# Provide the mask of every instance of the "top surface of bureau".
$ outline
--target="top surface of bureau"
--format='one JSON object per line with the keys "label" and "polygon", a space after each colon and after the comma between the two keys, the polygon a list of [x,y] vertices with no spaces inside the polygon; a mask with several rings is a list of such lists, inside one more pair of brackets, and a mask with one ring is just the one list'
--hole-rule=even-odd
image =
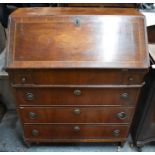
{"label": "top surface of bureau", "polygon": [[149,62],[147,48],[147,39],[145,29],[145,23],[144,16],[134,9],[115,9],[93,8],[27,8],[23,9],[18,9],[10,16],[9,37],[7,61],[7,68],[11,69],[42,68],[132,68],[137,69],[141,68],[143,69],[149,67]]}

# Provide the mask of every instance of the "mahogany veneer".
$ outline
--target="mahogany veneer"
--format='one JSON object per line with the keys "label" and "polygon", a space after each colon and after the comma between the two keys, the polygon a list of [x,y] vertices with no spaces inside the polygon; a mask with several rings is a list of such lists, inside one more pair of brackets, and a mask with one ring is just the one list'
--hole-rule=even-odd
{"label": "mahogany veneer", "polygon": [[144,16],[134,9],[80,8],[21,8],[12,13],[9,19],[9,39],[7,55],[7,69],[10,78],[10,82],[15,94],[17,101],[17,109],[23,126],[24,134],[24,139],[27,143],[34,142],[125,142],[128,134],[139,96],[140,89],[145,83],[143,79],[149,68],[149,60],[147,48],[147,40]]}

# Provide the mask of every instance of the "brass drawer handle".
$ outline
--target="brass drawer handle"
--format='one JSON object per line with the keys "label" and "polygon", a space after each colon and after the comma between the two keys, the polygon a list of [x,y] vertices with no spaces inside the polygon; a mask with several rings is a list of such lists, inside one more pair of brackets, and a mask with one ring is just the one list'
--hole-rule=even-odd
{"label": "brass drawer handle", "polygon": [[74,95],[79,96],[80,96],[82,92],[80,91],[82,90],[77,89],[75,90],[74,91]]}
{"label": "brass drawer handle", "polygon": [[121,96],[122,99],[128,99],[129,98],[129,94],[127,93],[122,93]]}
{"label": "brass drawer handle", "polygon": [[37,114],[33,112],[29,112],[29,114],[28,114],[30,119],[34,119],[37,118]]}
{"label": "brass drawer handle", "polygon": [[27,77],[22,77],[21,80],[22,83],[25,83],[27,81],[26,78]]}
{"label": "brass drawer handle", "polygon": [[79,132],[80,131],[80,127],[78,126],[74,126],[74,130],[75,132]]}
{"label": "brass drawer handle", "polygon": [[33,101],[34,97],[33,93],[29,92],[27,94],[26,92],[26,96],[25,94],[27,100],[31,101],[32,99]]}
{"label": "brass drawer handle", "polygon": [[134,78],[133,80],[133,77],[129,76],[131,77],[128,77],[128,80],[131,82],[133,82]]}
{"label": "brass drawer handle", "polygon": [[121,112],[117,114],[117,117],[120,119],[124,119],[128,116],[127,115],[125,112]]}
{"label": "brass drawer handle", "polygon": [[81,112],[79,108],[75,108],[77,109],[74,109],[74,114],[79,115]]}
{"label": "brass drawer handle", "polygon": [[39,135],[39,131],[35,129],[33,129],[32,132],[32,136],[38,136]]}
{"label": "brass drawer handle", "polygon": [[120,130],[117,129],[112,132],[113,136],[117,137],[120,136]]}

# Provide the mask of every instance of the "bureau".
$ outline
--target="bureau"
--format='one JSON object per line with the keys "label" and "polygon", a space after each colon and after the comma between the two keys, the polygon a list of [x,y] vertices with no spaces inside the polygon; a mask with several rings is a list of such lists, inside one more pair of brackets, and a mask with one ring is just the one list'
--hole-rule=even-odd
{"label": "bureau", "polygon": [[145,84],[144,77],[148,71],[149,65],[149,60],[147,48],[147,40],[144,16],[134,9],[84,8],[61,8],[28,8],[18,9],[10,15],[9,24],[7,59],[6,69],[9,74],[10,83],[16,98],[18,112],[24,132],[23,136],[26,143],[29,144],[33,142],[120,142],[123,144],[128,136],[135,111],[141,88]]}

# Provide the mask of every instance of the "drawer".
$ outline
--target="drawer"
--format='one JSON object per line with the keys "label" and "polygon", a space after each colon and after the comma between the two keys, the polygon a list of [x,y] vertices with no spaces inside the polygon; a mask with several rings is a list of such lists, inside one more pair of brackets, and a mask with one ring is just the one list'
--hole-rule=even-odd
{"label": "drawer", "polygon": [[59,139],[63,140],[68,139],[110,139],[110,138],[114,139],[123,138],[127,138],[128,134],[129,127],[126,125],[25,125],[24,128],[25,134],[25,138],[34,139],[42,139],[46,140],[51,139]]}
{"label": "drawer", "polygon": [[16,95],[17,103],[21,105],[125,105],[123,106],[131,105],[135,105],[137,101],[137,98],[139,94],[139,88],[119,87],[110,88],[108,87],[94,87],[90,86],[84,87],[71,87],[67,86],[69,87],[52,87],[48,88],[42,87],[35,87],[31,88],[25,87],[16,88]]}
{"label": "drawer", "polygon": [[43,69],[45,70],[42,69],[38,70],[33,70],[29,71],[25,70],[17,71],[11,71],[10,74],[10,79],[13,84],[29,84],[52,85],[61,85],[66,84],[71,85],[75,85],[82,84],[80,85],[103,84],[141,84],[143,81],[144,76],[147,72],[144,70],[133,70],[125,71],[117,69],[103,69],[105,70],[97,69],[73,69],[65,69],[57,69],[53,70]]}
{"label": "drawer", "polygon": [[133,113],[135,108],[129,107],[94,107],[90,106],[92,107],[20,107],[19,111],[23,122],[26,123],[129,123],[132,118]]}

